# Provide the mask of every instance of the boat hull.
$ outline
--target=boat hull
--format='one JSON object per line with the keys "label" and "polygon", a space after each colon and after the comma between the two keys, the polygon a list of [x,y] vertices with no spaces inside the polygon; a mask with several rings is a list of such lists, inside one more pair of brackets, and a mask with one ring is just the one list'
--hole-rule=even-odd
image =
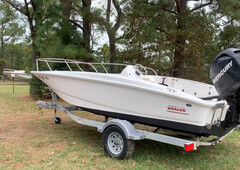
{"label": "boat hull", "polygon": [[[78,72],[73,73],[57,71],[42,71],[40,72],[31,72],[53,89],[58,96],[69,103],[80,107],[87,111],[97,114],[112,117],[128,120],[134,122],[146,124],[159,127],[201,135],[205,136],[210,134],[211,135],[221,136],[228,131],[216,126],[212,126],[212,128],[207,128],[207,125],[211,123],[214,114],[213,110],[217,103],[213,101],[204,101],[198,98],[171,88],[145,81],[132,79],[118,75],[94,73]],[[225,117],[223,114],[221,121],[223,121]]]}
{"label": "boat hull", "polygon": [[14,76],[14,78],[25,79],[31,79],[32,77],[32,75],[30,74],[25,73],[25,71],[23,70],[8,70],[10,71],[6,70],[2,72],[10,79],[12,79]]}

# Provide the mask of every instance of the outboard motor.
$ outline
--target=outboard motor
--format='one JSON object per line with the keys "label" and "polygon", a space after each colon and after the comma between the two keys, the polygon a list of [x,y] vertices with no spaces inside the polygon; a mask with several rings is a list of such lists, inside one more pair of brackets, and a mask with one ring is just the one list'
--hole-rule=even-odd
{"label": "outboard motor", "polygon": [[219,100],[224,99],[227,101],[230,106],[230,107],[227,113],[225,120],[222,125],[227,128],[232,127],[234,127],[240,124],[240,49],[230,48],[225,50],[219,54],[217,56],[212,63],[210,69],[210,78],[217,91],[219,95]]}

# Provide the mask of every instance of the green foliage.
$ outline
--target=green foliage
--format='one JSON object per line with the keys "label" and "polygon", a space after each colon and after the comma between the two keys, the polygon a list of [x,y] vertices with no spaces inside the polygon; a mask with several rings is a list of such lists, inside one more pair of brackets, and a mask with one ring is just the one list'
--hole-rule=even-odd
{"label": "green foliage", "polygon": [[31,68],[31,64],[32,50],[30,45],[23,43],[9,43],[5,45],[5,57],[7,61],[6,67],[9,68],[19,70],[23,70],[27,67]]}
{"label": "green foliage", "polygon": [[0,38],[1,56],[1,61],[2,59],[1,66],[1,72],[3,80],[4,78],[3,70],[5,69],[6,64],[5,60],[7,61],[5,52],[6,48],[5,49],[6,44],[10,42],[13,43],[24,33],[23,28],[18,22],[19,22],[18,17],[14,10],[6,3],[0,2]]}
{"label": "green foliage", "polygon": [[[28,20],[30,27],[31,34],[32,52],[32,59],[35,59],[39,57],[79,59],[79,60],[92,61],[92,55],[86,50],[83,47],[84,42],[83,41],[82,34],[68,19],[63,16],[64,11],[64,7],[61,2],[56,0],[52,1],[48,0],[31,0],[31,5],[27,4],[20,3],[14,2],[12,6],[20,6],[20,12],[26,16]],[[30,90],[31,94],[34,98],[41,98],[45,96],[46,89],[46,85],[45,85],[35,78],[33,78],[31,82],[31,86]],[[15,57],[13,66],[21,66],[22,68],[31,67],[34,71],[34,62],[32,66],[32,60],[27,57],[28,64],[21,60],[20,61],[21,57]],[[29,11],[29,15],[25,12],[25,11]]]}
{"label": "green foliage", "polygon": [[18,15],[16,13],[7,3],[4,3],[0,2],[0,36],[2,41],[3,39],[4,43],[5,43],[11,40],[12,42],[16,41],[18,37],[22,35],[26,32],[23,30],[23,26],[22,26],[18,23],[19,21]]}
{"label": "green foliage", "polygon": [[[124,26],[124,30],[126,30],[125,35],[126,40],[124,44],[127,47],[120,54],[124,59],[134,63],[140,63],[146,65],[150,67],[154,66],[155,70],[160,73],[167,74],[172,65],[173,53],[174,50],[173,45],[174,37],[176,36],[176,32],[174,29],[176,28],[176,24],[174,23],[175,17],[161,10],[159,6],[166,4],[166,2],[159,3],[158,5],[149,5],[144,2],[145,1],[137,0],[130,3],[126,10],[126,14],[127,18]],[[168,6],[171,6],[172,2],[169,2]],[[156,30],[157,27],[160,30]]]}
{"label": "green foliage", "polygon": [[93,57],[87,51],[78,45],[74,43],[70,43],[66,44],[62,43],[61,39],[62,38],[57,35],[59,34],[49,34],[45,35],[44,39],[43,39],[45,43],[41,43],[40,45],[41,57],[46,58],[44,57],[57,58],[64,58],[80,60],[83,59],[87,61],[91,59]]}
{"label": "green foliage", "polygon": [[43,82],[36,77],[34,75],[30,81],[30,94],[35,100],[45,98],[49,98],[50,96],[50,92],[49,87],[48,87],[43,83],[41,83]]}
{"label": "green foliage", "polygon": [[46,0],[42,2],[42,6],[43,10],[41,10],[43,16],[47,17],[46,21],[38,27],[38,35],[35,42],[39,49],[42,58],[47,57],[58,58],[81,59],[88,60],[90,61],[92,57],[88,51],[84,50],[83,45],[82,33],[77,30],[76,26],[75,26],[65,18],[62,13],[63,7],[61,3],[56,3],[53,1],[48,1]]}
{"label": "green foliage", "polygon": [[30,70],[29,67],[25,67],[24,71],[25,69],[25,73],[30,74]]}
{"label": "green foliage", "polygon": [[[175,60],[179,60],[179,57],[183,56],[182,77],[200,81],[209,82],[208,74],[210,64],[216,55],[222,50],[229,47],[239,47],[239,29],[238,14],[240,6],[238,1],[233,0],[229,1],[219,1],[218,3],[214,2],[214,5],[210,6],[209,11],[204,8],[200,8],[192,12],[191,10],[201,5],[200,1],[195,3],[194,7],[187,4],[186,12],[178,13],[175,1],[150,1],[134,0],[125,8],[126,20],[123,27],[125,40],[120,42],[125,48],[120,52],[118,57],[125,61],[137,62],[152,67],[161,75],[171,75],[173,70]],[[230,26],[228,25],[221,26],[222,19],[221,15],[225,16],[224,19],[227,19],[226,23],[232,20],[234,24]],[[181,55],[175,51],[180,50]]]}
{"label": "green foliage", "polygon": [[0,59],[0,63],[3,64],[7,64],[7,60],[4,59]]}
{"label": "green foliage", "polygon": [[240,48],[240,27],[236,25],[228,25],[228,27],[227,25],[219,35],[219,45],[222,49],[235,47],[236,48]]}
{"label": "green foliage", "polygon": [[219,9],[219,13],[221,13],[221,14],[226,16],[231,20],[235,20],[240,21],[240,1],[238,0],[227,0],[229,1],[223,0],[218,0],[219,6],[220,6]]}
{"label": "green foliage", "polygon": [[101,47],[99,47],[97,52],[96,53],[96,60],[99,62],[105,62],[105,63],[109,62],[109,57],[110,59],[109,55],[110,56],[109,46],[106,44],[105,44]]}

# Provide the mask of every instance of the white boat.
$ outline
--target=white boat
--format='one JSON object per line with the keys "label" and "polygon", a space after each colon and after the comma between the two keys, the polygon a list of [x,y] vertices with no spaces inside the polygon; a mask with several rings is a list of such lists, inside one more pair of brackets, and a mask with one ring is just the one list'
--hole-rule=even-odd
{"label": "white boat", "polygon": [[30,74],[28,74],[24,71],[26,70],[18,70],[10,69],[6,69],[2,72],[9,78],[12,79],[13,77],[16,78],[27,79],[31,79],[32,77],[32,75]]}
{"label": "white boat", "polygon": [[[107,72],[107,68],[109,64],[97,63],[88,63],[64,59],[43,58],[37,60],[37,71],[30,72],[40,79],[52,89],[60,98],[73,105],[77,106],[86,111],[105,116],[127,120],[133,123],[140,123],[181,132],[185,132],[201,136],[210,136],[208,135],[222,136],[234,128],[239,124],[239,120],[230,121],[230,118],[240,116],[232,110],[232,103],[224,99],[218,99],[218,93],[213,85],[183,79],[153,75],[147,75],[149,69],[140,65],[119,65],[124,67],[119,74]],[[57,63],[65,64],[69,71],[63,71],[53,70]],[[39,62],[43,62],[47,64],[49,71],[39,71]],[[89,70],[93,70],[96,72],[84,71],[82,65],[87,65]],[[97,66],[101,66],[101,70],[105,71],[105,73],[100,73]],[[81,71],[73,71],[74,67]]]}

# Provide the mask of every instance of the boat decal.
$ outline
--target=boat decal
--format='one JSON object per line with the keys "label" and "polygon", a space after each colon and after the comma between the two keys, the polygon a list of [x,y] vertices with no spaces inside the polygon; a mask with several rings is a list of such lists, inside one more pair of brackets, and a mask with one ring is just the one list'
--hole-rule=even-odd
{"label": "boat decal", "polygon": [[172,106],[168,106],[167,108],[167,112],[176,113],[177,114],[188,115],[190,114],[186,113],[186,109],[184,107]]}
{"label": "boat decal", "polygon": [[170,91],[169,92],[173,93],[177,92],[177,90],[172,88],[168,88],[170,87],[166,88]]}
{"label": "boat decal", "polygon": [[213,79],[213,84],[214,84],[228,71],[232,66],[232,60],[217,74],[218,75],[214,77],[216,78]]}

